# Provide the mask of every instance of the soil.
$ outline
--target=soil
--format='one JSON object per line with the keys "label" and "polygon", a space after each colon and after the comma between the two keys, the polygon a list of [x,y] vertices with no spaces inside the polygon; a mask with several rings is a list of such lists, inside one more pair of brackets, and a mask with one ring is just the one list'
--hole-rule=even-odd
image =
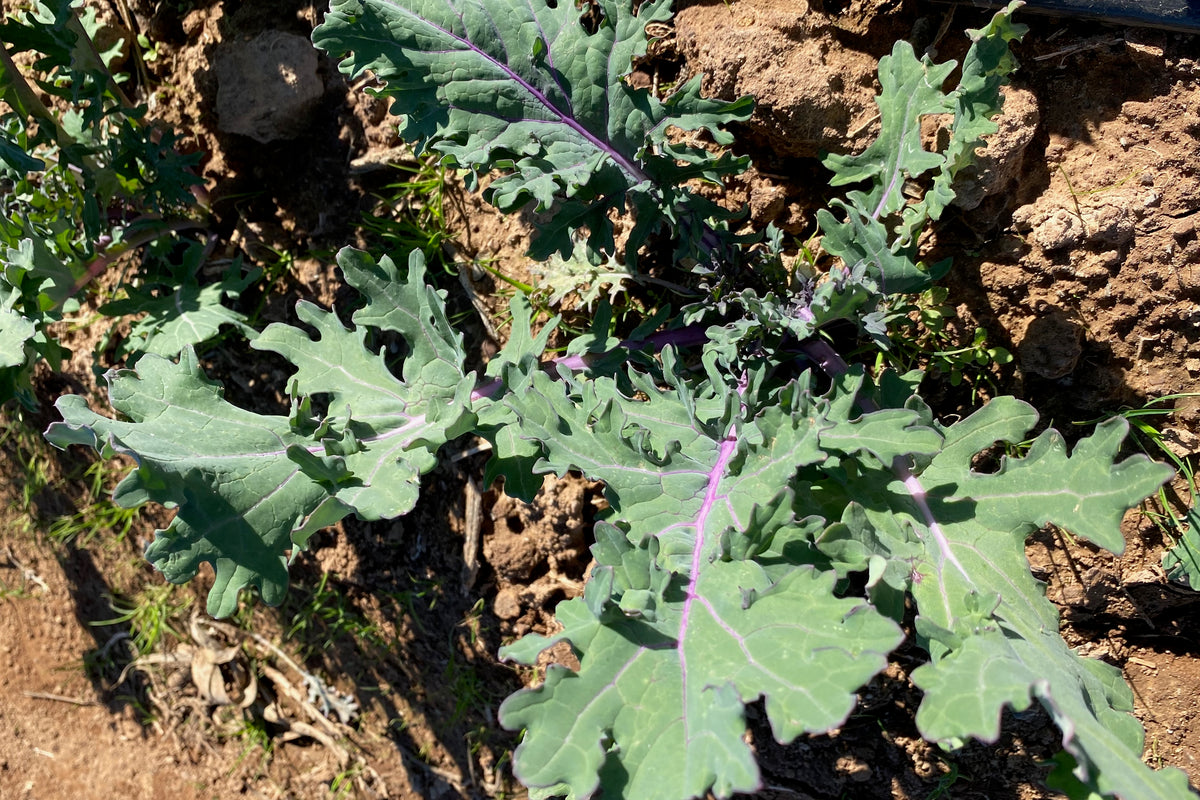
{"label": "soil", "polygon": [[[207,578],[169,590],[139,554],[170,513],[150,508],[123,525],[64,533],[63,522],[93,506],[118,473],[98,470],[79,450],[55,452],[32,435],[53,420],[52,400],[62,392],[95,392],[91,355],[104,332],[85,327],[70,334],[75,355],[66,373],[38,375],[42,412],[4,417],[0,439],[9,468],[0,482],[0,798],[429,798],[523,796],[506,763],[517,739],[494,722],[500,700],[538,675],[496,662],[498,647],[527,632],[548,632],[554,603],[580,593],[588,565],[589,523],[601,500],[596,487],[576,477],[548,481],[530,505],[481,484],[485,457],[464,440],[424,482],[422,502],[410,517],[373,526],[351,520],[320,536],[293,566],[294,588],[278,610],[251,603],[226,625],[200,615]],[[996,391],[1020,395],[1060,429],[1159,397],[1194,391],[1200,370],[1200,47],[1186,34],[1032,16],[1000,125],[951,212],[924,242],[930,260],[955,254],[948,295],[958,315],[949,332],[967,342],[979,326],[1016,361],[965,385],[931,372],[926,389],[940,415],[953,416]],[[241,257],[276,268],[275,293],[242,300],[263,305],[262,321],[287,320],[295,300],[346,304],[330,255],[344,243],[374,243],[359,223],[364,213],[388,213],[377,198],[402,177],[390,164],[405,161],[384,103],[348,83],[322,55],[303,79],[321,88],[281,119],[221,123],[221,91],[238,49],[310,34],[323,9],[308,1],[131,3],[128,22],[100,3],[112,29],[130,25],[154,41],[149,115],[181,133],[184,148],[205,154],[199,170],[210,204],[214,259]],[[753,93],[758,109],[735,133],[756,167],[732,185],[723,201],[750,209],[749,226],[772,222],[802,239],[814,233],[813,211],[829,196],[817,154],[861,150],[876,132],[874,64],[901,38],[942,61],[965,52],[964,29],[984,23],[981,10],[921,0],[711,0],[683,4],[635,78],[653,86],[703,72],[705,92],[729,99]],[[1073,646],[1123,669],[1147,732],[1147,762],[1180,767],[1200,786],[1200,635],[1192,624],[1200,596],[1167,580],[1159,564],[1168,542],[1151,505],[1125,518],[1126,551],[1118,557],[1044,530],[1028,542],[1030,564],[1062,611],[1063,634]],[[1060,737],[1039,711],[1007,716],[1001,741],[945,754],[920,739],[912,718],[920,696],[906,677],[921,653],[901,651],[890,669],[862,690],[859,710],[835,733],[779,746],[754,707],[750,736],[761,755],[767,798],[1037,798],[1054,796],[1039,784]],[[522,232],[537,221],[502,219],[450,181],[447,209],[459,258],[485,258],[504,275],[529,280]],[[261,411],[285,408],[285,367],[228,339],[205,354],[205,369],[225,382],[232,401]],[[496,284],[486,272],[465,270],[443,284],[481,364],[502,338]],[[1182,459],[1200,452],[1200,399],[1181,398],[1160,422],[1166,444]],[[120,619],[133,600],[165,601],[169,628],[140,655],[130,637],[148,626]],[[1168,492],[1177,504],[1190,502],[1178,481]]]}

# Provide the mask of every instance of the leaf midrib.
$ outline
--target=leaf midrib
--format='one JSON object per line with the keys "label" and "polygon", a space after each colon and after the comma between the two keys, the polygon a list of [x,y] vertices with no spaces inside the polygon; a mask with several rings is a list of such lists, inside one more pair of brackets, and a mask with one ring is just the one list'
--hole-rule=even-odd
{"label": "leaf midrib", "polygon": [[[551,102],[545,94],[515,71],[508,64],[498,60],[469,40],[426,19],[392,0],[375,0],[381,4],[393,9],[399,14],[416,20],[420,23],[463,45],[470,51],[494,66],[534,98],[539,104],[551,110],[561,123],[574,131],[594,147],[608,156],[637,184],[650,180],[649,176],[637,165],[628,159],[613,146],[589,130],[576,119]],[[395,41],[375,40],[380,45],[395,44]],[[495,118],[504,120],[499,115],[489,114]],[[543,42],[549,50],[549,44],[542,38]],[[447,107],[456,108],[451,104],[447,103]],[[606,98],[610,94],[606,88]]]}

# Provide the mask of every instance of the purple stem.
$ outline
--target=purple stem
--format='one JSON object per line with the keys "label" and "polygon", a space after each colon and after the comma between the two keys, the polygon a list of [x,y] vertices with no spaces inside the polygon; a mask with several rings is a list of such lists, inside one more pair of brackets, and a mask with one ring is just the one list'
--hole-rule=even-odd
{"label": "purple stem", "polygon": [[[909,492],[944,559],[954,565],[969,581],[969,575],[954,554],[944,533],[929,507],[927,491],[908,465],[904,457],[898,456],[892,462],[891,469]],[[828,376],[835,379],[846,373],[849,368],[846,362],[828,342],[814,337],[801,342],[800,346],[807,356],[817,363]],[[855,404],[865,413],[880,411],[879,407],[871,398],[859,395]],[[799,312],[800,316],[809,321],[814,320],[811,311],[806,308]]]}
{"label": "purple stem", "polygon": [[[688,616],[692,601],[698,598],[696,587],[701,568],[702,553],[704,546],[704,532],[708,517],[718,498],[718,488],[729,464],[737,452],[738,438],[735,422],[730,422],[730,429],[721,443],[718,452],[718,457],[708,476],[706,495],[696,517],[696,539],[692,555],[691,572],[686,593],[686,599],[680,623],[680,641],[687,626]],[[744,372],[738,382],[737,391],[739,396],[743,395],[748,385],[748,377]],[[741,408],[745,410],[744,401]]]}
{"label": "purple stem", "polygon": [[[707,519],[720,496],[719,488],[729,464],[737,453],[738,445],[737,423],[734,419],[720,445],[716,462],[708,474],[705,497],[695,519],[696,532],[684,604],[682,609],[676,638],[679,643],[678,653],[681,676],[684,737],[690,739],[691,734],[688,728],[688,668],[687,650],[683,645],[690,618],[690,612],[694,602],[705,603],[705,599],[697,590],[698,582],[702,567]],[[739,378],[737,389],[739,397],[744,396],[748,383],[748,376],[744,371]],[[743,401],[742,408],[744,414],[746,406]]]}
{"label": "purple stem", "polygon": [[97,256],[89,263],[85,274],[76,281],[67,297],[73,296],[102,274],[113,261],[132,250],[149,243],[168,233],[202,227],[203,223],[192,220],[174,220],[140,233]]}
{"label": "purple stem", "polygon": [[[944,559],[955,566],[964,576],[970,577],[955,555],[928,502],[927,491],[902,457],[896,457],[890,467],[909,492]],[[698,541],[693,556],[692,571],[683,618],[685,624],[699,566],[698,560],[702,542],[702,527],[715,499],[716,487],[737,447],[736,436],[731,432],[721,444],[717,462],[710,474],[709,488],[698,516]],[[652,349],[656,353],[669,345],[688,346],[700,344],[707,340],[706,330],[700,324],[662,332],[640,340],[623,340],[618,347],[630,350]],[[827,341],[813,337],[800,342],[800,348],[831,378],[841,377],[849,370],[848,364]],[[592,356],[587,354],[580,356],[568,356],[552,360],[547,368],[561,365],[573,370],[585,370]],[[472,392],[471,399],[476,400],[493,396],[502,388],[502,379],[492,379],[480,385]],[[865,413],[880,411],[879,407],[871,398],[860,396],[855,403]],[[803,319],[811,322],[816,320],[810,309],[802,308],[796,313]],[[744,392],[746,379],[744,375],[739,382],[739,393]]]}

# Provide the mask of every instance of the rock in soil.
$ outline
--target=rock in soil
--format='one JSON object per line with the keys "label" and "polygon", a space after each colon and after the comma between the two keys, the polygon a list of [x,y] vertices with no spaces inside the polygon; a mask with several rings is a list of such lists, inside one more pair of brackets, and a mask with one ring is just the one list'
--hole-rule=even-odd
{"label": "rock in soil", "polygon": [[318,65],[316,52],[308,40],[300,36],[279,31],[268,31],[247,42],[237,42],[226,46],[215,61],[215,68],[218,80],[217,109],[220,131],[245,135],[262,143],[294,138],[303,133],[309,114],[323,94],[324,86],[317,72]]}

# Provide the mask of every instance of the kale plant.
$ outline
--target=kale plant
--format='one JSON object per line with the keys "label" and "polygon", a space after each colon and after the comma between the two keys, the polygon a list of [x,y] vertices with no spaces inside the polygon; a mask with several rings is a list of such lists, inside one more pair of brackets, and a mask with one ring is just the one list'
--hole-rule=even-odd
{"label": "kale plant", "polygon": [[[118,261],[152,242],[175,244],[175,232],[199,227],[202,210],[192,192],[200,180],[191,172],[201,156],[180,154],[176,134],[146,120],[147,106],[131,103],[108,65],[113,53],[100,53],[94,45],[95,9],[80,9],[74,0],[39,2],[0,23],[0,124],[0,404],[15,398],[28,408],[36,404],[29,375],[40,360],[57,370],[67,353],[57,338],[56,323],[81,310],[79,295]],[[181,257],[164,245],[150,251],[138,270],[109,287],[127,297],[100,309],[104,315],[137,314],[143,316],[128,350],[178,355],[183,345],[195,345],[211,337],[222,323],[243,324],[241,316],[221,306],[221,299],[236,295],[257,277],[234,269],[221,281],[202,290],[195,279],[202,249],[196,244]],[[24,70],[13,58],[24,53],[32,63]],[[171,331],[147,348],[151,332]]]}
{"label": "kale plant", "polygon": [[[762,780],[746,731],[745,707],[760,700],[778,741],[836,729],[855,708],[857,690],[881,671],[905,637],[906,610],[928,661],[911,674],[924,694],[916,719],[923,736],[948,748],[998,737],[1002,710],[1040,703],[1061,730],[1063,749],[1049,780],[1072,797],[1181,798],[1192,796],[1182,771],[1153,771],[1141,761],[1143,734],[1119,670],[1073,652],[1058,633],[1058,616],[1024,559],[1025,538],[1051,524],[1119,553],[1121,516],[1167,480],[1171,470],[1140,456],[1118,460],[1126,422],[1107,421],[1069,450],[1059,433],[1046,429],[1020,449],[1038,416],[1022,401],[1000,396],[952,425],[939,422],[917,392],[921,377],[848,365],[822,331],[845,319],[887,348],[890,300],[928,287],[934,276],[919,260],[918,235],[953,200],[955,176],[990,132],[1013,61],[1007,46],[1023,31],[1009,19],[1017,2],[976,32],[952,89],[955,63],[936,65],[902,42],[880,64],[880,138],[857,156],[828,156],[833,184],[857,187],[819,215],[824,249],[840,262],[817,279],[782,269],[777,234],[757,243],[731,233],[731,216],[693,188],[743,168],[724,126],[747,118],[752,103],[705,100],[695,78],[662,99],[624,79],[646,47],[645,26],[669,17],[669,0],[649,0],[633,11],[620,0],[586,4],[528,0],[336,0],[314,39],[353,77],[373,71],[410,141],[485,185],[484,195],[504,211],[532,206],[546,215],[530,254],[570,256],[578,245],[595,264],[618,256],[636,279],[637,254],[653,237],[672,236],[681,282],[690,280],[705,296],[674,313],[666,308],[620,339],[602,302],[593,328],[552,359],[547,351],[556,319],[538,329],[528,300],[514,300],[512,336],[481,377],[467,371],[462,337],[446,319],[444,294],[428,286],[419,252],[394,260],[345,249],[337,262],[365,303],[345,325],[335,313],[301,301],[296,314],[306,328],[274,323],[251,342],[293,364],[288,415],[260,415],[229,404],[186,347],[178,361],[152,354],[107,376],[115,419],[96,413],[79,397],[63,397],[50,441],[130,455],[137,466],[114,493],[123,506],[153,501],[178,507],[176,518],[146,553],[171,581],[186,581],[207,561],[216,572],[208,611],[228,616],[248,586],[276,604],[287,590],[289,558],[319,529],[351,514],[370,521],[409,512],[444,443],[472,431],[494,446],[487,474],[517,496],[531,496],[545,474],[575,471],[602,483],[610,509],[594,527],[594,566],[582,596],[558,604],[559,633],[527,636],[502,650],[501,657],[528,664],[555,642],[568,642],[580,667],[550,666],[541,685],[511,695],[499,711],[501,725],[525,732],[512,766],[533,797],[688,798],[756,791]],[[930,113],[953,116],[949,145],[937,153],[921,148],[920,119]],[[382,333],[402,336],[408,351],[398,365],[374,344]],[[631,233],[618,249],[611,219],[629,214]],[[992,472],[972,466],[999,445],[1007,453]],[[686,131],[704,131],[710,146],[684,144]],[[900,194],[906,181],[927,187],[919,200]]]}

